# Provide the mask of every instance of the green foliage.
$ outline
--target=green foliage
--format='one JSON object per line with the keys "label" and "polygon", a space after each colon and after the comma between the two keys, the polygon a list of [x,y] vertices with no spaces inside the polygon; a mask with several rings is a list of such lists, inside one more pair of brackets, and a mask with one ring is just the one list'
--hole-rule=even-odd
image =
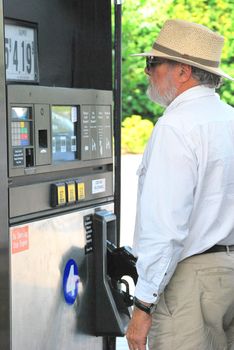
{"label": "green foliage", "polygon": [[122,30],[123,34],[122,48],[123,52],[122,79],[122,84],[123,88],[122,92],[123,98],[123,118],[129,115],[135,114],[139,114],[146,118],[151,118],[155,123],[158,116],[162,113],[163,109],[159,106],[149,101],[148,97],[146,95],[146,91],[148,83],[147,78],[144,73],[145,60],[143,58],[133,57],[129,56],[133,53],[138,53],[150,49],[156,35],[159,31],[164,21],[164,18],[153,20],[154,13],[165,7],[165,1],[160,0],[156,2],[152,0],[127,0],[123,6],[123,26]]}
{"label": "green foliage", "polygon": [[[144,118],[149,118],[155,123],[157,119],[162,113],[164,109],[150,101],[146,95],[146,91],[148,83],[147,78],[144,73],[145,60],[141,57],[131,57],[130,54],[149,51],[157,35],[166,19],[173,18],[177,18],[196,22],[204,25],[215,31],[217,31],[225,37],[225,42],[222,59],[222,69],[232,76],[234,76],[234,12],[233,8],[234,4],[234,0],[134,0],[128,0],[123,3],[123,33],[122,52],[123,56],[122,75],[123,79],[122,83],[123,111],[123,118],[133,114],[139,114]],[[234,83],[225,79],[223,87],[220,90],[221,98],[230,104],[234,106]]]}
{"label": "green foliage", "polygon": [[133,115],[130,117],[125,118],[125,119],[122,124],[122,134],[121,138],[122,152],[125,153],[142,153],[154,127],[153,123],[149,120],[143,119],[138,115]]}

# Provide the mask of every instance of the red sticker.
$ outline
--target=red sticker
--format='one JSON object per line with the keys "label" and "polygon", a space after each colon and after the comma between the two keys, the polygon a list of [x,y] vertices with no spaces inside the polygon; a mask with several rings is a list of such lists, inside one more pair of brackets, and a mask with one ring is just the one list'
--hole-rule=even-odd
{"label": "red sticker", "polygon": [[29,241],[28,226],[24,226],[22,227],[12,228],[11,232],[12,238],[12,254],[13,254],[24,251],[29,249]]}

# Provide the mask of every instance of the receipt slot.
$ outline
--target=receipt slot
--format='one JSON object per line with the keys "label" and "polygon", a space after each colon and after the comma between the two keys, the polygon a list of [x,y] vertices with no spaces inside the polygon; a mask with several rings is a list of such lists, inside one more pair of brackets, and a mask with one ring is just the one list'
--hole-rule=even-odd
{"label": "receipt slot", "polygon": [[127,281],[122,277],[127,275],[131,277],[136,284],[137,278],[137,274],[135,266],[136,259],[126,247],[118,248],[115,247],[117,238],[116,233],[116,217],[113,212],[106,210],[98,210],[93,216],[93,236],[95,271],[95,285],[96,289],[95,300],[95,331],[96,335],[124,336],[126,332],[127,326],[131,316],[132,297],[129,293],[129,289]]}

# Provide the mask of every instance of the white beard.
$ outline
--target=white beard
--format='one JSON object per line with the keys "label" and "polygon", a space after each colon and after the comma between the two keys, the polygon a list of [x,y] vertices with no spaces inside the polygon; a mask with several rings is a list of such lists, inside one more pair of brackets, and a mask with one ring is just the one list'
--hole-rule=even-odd
{"label": "white beard", "polygon": [[177,95],[177,91],[176,87],[172,85],[171,81],[167,77],[168,81],[167,82],[168,86],[167,91],[162,95],[161,95],[157,86],[151,82],[150,82],[146,93],[150,100],[154,101],[153,102],[158,104],[164,107],[166,107],[175,99]]}

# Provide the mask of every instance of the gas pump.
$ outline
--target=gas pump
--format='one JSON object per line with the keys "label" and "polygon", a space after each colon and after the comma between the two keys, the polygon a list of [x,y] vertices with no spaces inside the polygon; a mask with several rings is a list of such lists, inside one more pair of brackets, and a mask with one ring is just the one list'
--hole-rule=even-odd
{"label": "gas pump", "polygon": [[[124,335],[129,318],[132,301],[124,275],[129,275],[136,281],[135,259],[128,248],[118,248],[119,234],[118,187],[114,181],[118,174],[114,165],[113,130],[112,55],[111,30],[111,0],[88,1],[0,0],[0,7],[0,168],[0,217],[1,221],[0,240],[0,348],[4,350],[40,350],[87,349],[98,350],[115,348],[109,337]],[[120,166],[119,157],[115,156],[115,165]],[[119,141],[115,133],[115,144]]]}

